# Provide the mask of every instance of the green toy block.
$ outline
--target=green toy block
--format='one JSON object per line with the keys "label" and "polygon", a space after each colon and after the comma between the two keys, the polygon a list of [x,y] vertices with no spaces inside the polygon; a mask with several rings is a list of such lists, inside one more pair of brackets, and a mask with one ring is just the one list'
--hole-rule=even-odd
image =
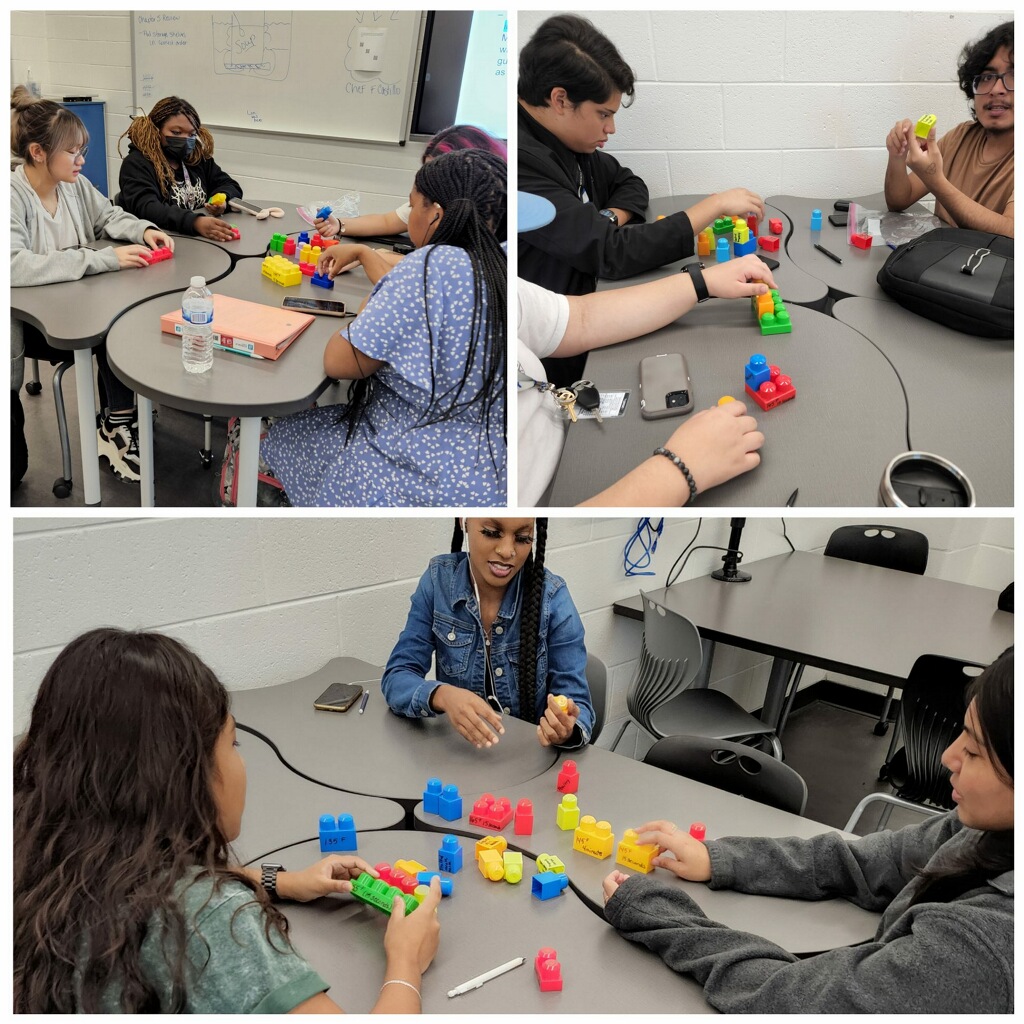
{"label": "green toy block", "polygon": [[392,912],[394,896],[401,896],[406,908],[406,916],[418,907],[419,901],[412,895],[405,894],[398,888],[389,884],[382,879],[375,879],[367,872],[363,872],[352,882],[352,895],[358,900],[388,915]]}
{"label": "green toy block", "polygon": [[935,125],[937,119],[935,114],[926,114],[919,119],[915,128],[915,135],[921,139],[927,139],[930,131]]}
{"label": "green toy block", "polygon": [[774,313],[764,313],[759,322],[762,335],[772,335],[792,333],[792,326],[790,317],[784,305],[778,304],[775,308]]}
{"label": "green toy block", "polygon": [[716,219],[712,226],[715,236],[727,234],[731,236],[734,228],[734,224],[731,217],[724,217]]}

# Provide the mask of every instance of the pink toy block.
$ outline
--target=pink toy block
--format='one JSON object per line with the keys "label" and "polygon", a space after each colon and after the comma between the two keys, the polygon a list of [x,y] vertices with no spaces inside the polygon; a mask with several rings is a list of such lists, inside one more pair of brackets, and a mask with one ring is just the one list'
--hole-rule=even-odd
{"label": "pink toy block", "polygon": [[579,827],[575,830],[573,846],[574,850],[598,859],[605,859],[611,855],[615,842],[615,838],[611,831],[610,823],[606,821],[596,821],[593,816],[587,815],[581,819]]}
{"label": "pink toy block", "polygon": [[872,246],[872,236],[869,234],[860,234],[856,233],[851,236],[850,241],[853,245],[861,249],[870,249]]}
{"label": "pink toy block", "polygon": [[789,376],[782,374],[777,366],[770,366],[770,380],[761,384],[756,392],[749,387],[745,386],[746,392],[765,412],[796,397],[796,392]]}
{"label": "pink toy block", "polygon": [[757,239],[758,245],[762,250],[773,252],[779,251],[780,241],[779,237],[766,236],[762,236]]}
{"label": "pink toy block", "polygon": [[509,799],[504,797],[496,798],[490,794],[484,794],[474,805],[469,817],[469,824],[501,831],[511,820],[513,815]]}
{"label": "pink toy block", "polygon": [[557,959],[557,954],[555,950],[550,948],[542,948],[535,959],[535,970],[537,977],[540,991],[562,991],[563,985],[561,967]]}
{"label": "pink toy block", "polygon": [[531,801],[527,799],[522,799],[518,801],[514,817],[514,834],[519,835],[531,835],[533,830],[534,818],[533,806]]}
{"label": "pink toy block", "polygon": [[690,825],[689,832],[690,836],[697,840],[702,842],[705,840],[706,832],[706,825],[700,822],[695,822]]}
{"label": "pink toy block", "polygon": [[769,230],[772,235],[781,235],[783,232],[783,221],[779,218],[769,219]]}
{"label": "pink toy block", "polygon": [[632,829],[628,829],[624,832],[622,840],[618,845],[616,857],[616,862],[628,868],[645,874],[654,870],[652,862],[657,853],[658,847],[653,844],[646,844],[642,845],[637,843],[638,833]]}
{"label": "pink toy block", "polygon": [[154,250],[146,250],[140,254],[147,264],[152,265],[173,258],[173,253],[171,249],[165,246],[161,246]]}
{"label": "pink toy block", "polygon": [[294,256],[296,252],[296,241],[292,238],[287,238],[284,244],[282,251],[284,255]]}
{"label": "pink toy block", "polygon": [[565,760],[562,765],[556,783],[557,790],[561,793],[578,793],[579,781],[579,774],[575,760]]}

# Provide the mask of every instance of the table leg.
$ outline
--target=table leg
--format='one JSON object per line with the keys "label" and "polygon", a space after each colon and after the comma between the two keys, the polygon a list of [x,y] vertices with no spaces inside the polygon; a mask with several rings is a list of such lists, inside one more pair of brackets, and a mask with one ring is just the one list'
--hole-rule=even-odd
{"label": "table leg", "polygon": [[93,352],[89,347],[74,350],[76,388],[85,504],[97,506],[101,504],[95,400],[93,378]]}
{"label": "table leg", "polygon": [[137,394],[137,407],[138,411],[140,459],[140,500],[142,508],[155,506],[154,471],[152,401],[141,394]]}
{"label": "table leg", "polygon": [[772,664],[764,701],[760,717],[763,722],[770,724],[777,729],[786,696],[787,684],[792,674],[794,662],[778,657],[774,657]]}
{"label": "table leg", "polygon": [[261,417],[240,417],[240,433],[238,459],[236,473],[238,482],[237,501],[238,507],[252,507],[256,505],[258,474],[258,463]]}

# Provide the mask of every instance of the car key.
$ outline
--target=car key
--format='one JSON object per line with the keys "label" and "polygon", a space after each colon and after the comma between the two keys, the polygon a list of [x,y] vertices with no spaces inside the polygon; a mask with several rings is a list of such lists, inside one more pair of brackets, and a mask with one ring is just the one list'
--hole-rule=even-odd
{"label": "car key", "polygon": [[582,409],[591,411],[598,423],[604,423],[600,411],[601,396],[593,382],[588,380],[582,380],[572,384],[571,389],[576,395],[576,401]]}
{"label": "car key", "polygon": [[577,422],[577,416],[575,410],[575,405],[577,400],[577,396],[571,389],[565,388],[560,388],[554,392],[554,397],[563,410],[567,412],[573,423]]}

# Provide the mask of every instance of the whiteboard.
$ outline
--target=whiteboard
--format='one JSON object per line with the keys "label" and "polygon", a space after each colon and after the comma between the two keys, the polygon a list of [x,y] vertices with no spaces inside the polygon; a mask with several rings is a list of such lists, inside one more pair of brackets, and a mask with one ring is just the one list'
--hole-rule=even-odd
{"label": "whiteboard", "polygon": [[412,87],[415,51],[421,14],[413,11],[198,11],[176,12],[132,11],[134,104],[148,113],[155,101],[174,94],[190,101],[206,125],[271,132],[388,143],[403,142]]}

